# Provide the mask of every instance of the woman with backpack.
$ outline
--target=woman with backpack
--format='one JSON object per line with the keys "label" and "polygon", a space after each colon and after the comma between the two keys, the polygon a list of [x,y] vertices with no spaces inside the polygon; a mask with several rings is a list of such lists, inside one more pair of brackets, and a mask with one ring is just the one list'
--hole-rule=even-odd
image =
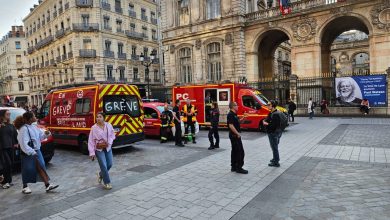
{"label": "woman with backpack", "polygon": [[17,138],[20,146],[21,152],[22,178],[23,186],[22,193],[30,195],[31,191],[27,184],[30,183],[37,183],[37,176],[39,176],[41,180],[45,183],[46,192],[49,192],[57,188],[60,185],[53,185],[49,183],[49,177],[47,173],[44,159],[42,154],[40,150],[41,146],[41,141],[45,139],[51,135],[49,131],[44,132],[40,130],[37,126],[33,124],[37,121],[35,115],[31,112],[26,112],[21,116],[17,117],[14,122],[15,126],[19,131]]}

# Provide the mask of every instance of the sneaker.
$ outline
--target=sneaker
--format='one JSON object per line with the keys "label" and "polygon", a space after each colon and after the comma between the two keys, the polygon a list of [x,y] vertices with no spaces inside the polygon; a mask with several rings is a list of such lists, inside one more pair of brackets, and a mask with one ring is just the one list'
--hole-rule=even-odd
{"label": "sneaker", "polygon": [[98,171],[97,176],[97,180],[99,184],[101,184],[103,179],[99,173]]}
{"label": "sneaker", "polygon": [[3,190],[4,189],[7,189],[11,187],[12,186],[8,183],[6,183],[2,185]]}
{"label": "sneaker", "polygon": [[32,191],[31,190],[29,187],[26,187],[22,189],[22,193],[25,194],[31,194]]}
{"label": "sneaker", "polygon": [[105,184],[103,185],[104,189],[109,190],[113,189],[112,188],[112,185],[110,184]]}
{"label": "sneaker", "polygon": [[248,174],[248,171],[244,169],[241,168],[241,169],[236,170],[237,173],[244,174]]}
{"label": "sneaker", "polygon": [[51,184],[46,188],[46,192],[50,192],[50,191],[55,189],[59,187],[59,185],[51,185]]}
{"label": "sneaker", "polygon": [[277,162],[270,162],[272,163],[268,164],[268,166],[273,167],[280,167],[280,164]]}

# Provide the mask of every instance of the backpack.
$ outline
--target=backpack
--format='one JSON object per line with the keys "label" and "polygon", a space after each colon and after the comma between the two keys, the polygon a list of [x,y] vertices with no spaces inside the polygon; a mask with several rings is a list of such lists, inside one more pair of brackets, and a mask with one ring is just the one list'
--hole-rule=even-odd
{"label": "backpack", "polygon": [[276,113],[278,116],[280,120],[280,124],[278,128],[282,131],[286,130],[285,129],[288,125],[288,119],[285,113],[278,111],[276,111],[275,113],[274,111],[274,115]]}

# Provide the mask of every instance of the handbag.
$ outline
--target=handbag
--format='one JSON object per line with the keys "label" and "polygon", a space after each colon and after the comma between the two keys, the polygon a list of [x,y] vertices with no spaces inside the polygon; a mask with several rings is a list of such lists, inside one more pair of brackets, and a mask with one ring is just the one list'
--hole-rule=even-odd
{"label": "handbag", "polygon": [[28,146],[32,148],[33,149],[34,149],[34,145],[32,140],[31,135],[27,126],[26,127],[29,135],[30,141],[28,142]]}
{"label": "handbag", "polygon": [[107,134],[107,143],[106,141],[107,144],[102,146],[103,145],[99,145],[104,143],[100,143],[96,144],[96,148],[100,150],[103,150],[107,148],[108,147],[108,128],[109,127],[105,126]]}

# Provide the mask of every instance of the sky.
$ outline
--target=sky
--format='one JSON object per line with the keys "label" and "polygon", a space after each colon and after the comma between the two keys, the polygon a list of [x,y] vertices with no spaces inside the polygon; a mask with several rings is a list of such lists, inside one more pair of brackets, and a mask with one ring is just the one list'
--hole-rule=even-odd
{"label": "sky", "polygon": [[38,0],[0,0],[0,38],[1,38],[5,35],[11,30],[11,26],[16,25],[21,25],[23,24],[22,19],[27,16],[29,12],[29,9],[35,4],[37,4]]}

